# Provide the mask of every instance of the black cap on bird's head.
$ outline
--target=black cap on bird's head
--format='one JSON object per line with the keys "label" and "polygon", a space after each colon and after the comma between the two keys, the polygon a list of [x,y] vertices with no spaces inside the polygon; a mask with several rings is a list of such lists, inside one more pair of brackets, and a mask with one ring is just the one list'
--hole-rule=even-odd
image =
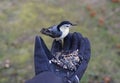
{"label": "black cap on bird's head", "polygon": [[65,24],[70,24],[72,26],[76,26],[78,24],[74,24],[69,21],[63,21],[57,26],[59,27]]}

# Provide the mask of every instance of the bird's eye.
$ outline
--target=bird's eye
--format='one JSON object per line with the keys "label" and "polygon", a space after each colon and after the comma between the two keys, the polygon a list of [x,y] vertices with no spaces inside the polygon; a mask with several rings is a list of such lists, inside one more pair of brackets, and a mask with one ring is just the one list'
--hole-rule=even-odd
{"label": "bird's eye", "polygon": [[68,25],[65,27],[70,27]]}

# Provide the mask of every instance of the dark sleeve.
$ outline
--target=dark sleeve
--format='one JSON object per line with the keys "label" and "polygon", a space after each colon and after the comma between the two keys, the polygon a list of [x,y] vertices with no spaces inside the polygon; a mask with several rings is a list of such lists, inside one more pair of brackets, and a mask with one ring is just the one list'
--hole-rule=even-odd
{"label": "dark sleeve", "polygon": [[26,83],[63,83],[63,80],[54,74],[55,73],[49,72],[45,72],[41,73],[33,78],[25,82]]}

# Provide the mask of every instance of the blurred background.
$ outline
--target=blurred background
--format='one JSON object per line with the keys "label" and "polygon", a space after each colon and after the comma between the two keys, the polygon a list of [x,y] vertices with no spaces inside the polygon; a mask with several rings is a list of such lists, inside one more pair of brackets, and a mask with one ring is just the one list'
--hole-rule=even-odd
{"label": "blurred background", "polygon": [[91,42],[92,54],[90,62],[86,71],[81,81],[81,83],[120,83],[120,0],[0,0],[0,83],[24,83],[24,81],[33,77],[34,75],[34,65],[33,61],[34,47],[34,40],[36,35],[42,36],[45,41],[46,42],[48,47],[50,48],[52,42],[50,37],[44,36],[39,32],[41,28],[46,27],[48,27],[52,25],[57,24],[64,20],[68,20],[74,23],[78,23],[78,26],[72,29],[71,28],[71,32],[75,32],[76,31],[82,33],[84,37],[88,37]]}

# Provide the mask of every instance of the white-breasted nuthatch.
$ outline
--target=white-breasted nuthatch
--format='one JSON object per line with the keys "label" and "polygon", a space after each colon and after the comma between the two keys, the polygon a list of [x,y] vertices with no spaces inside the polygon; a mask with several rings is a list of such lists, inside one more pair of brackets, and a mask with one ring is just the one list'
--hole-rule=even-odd
{"label": "white-breasted nuthatch", "polygon": [[64,38],[68,35],[69,31],[69,28],[72,26],[76,26],[76,24],[72,24],[71,22],[67,21],[62,21],[60,24],[52,26],[48,28],[43,28],[41,29],[41,33],[51,37],[57,40],[63,39]]}

